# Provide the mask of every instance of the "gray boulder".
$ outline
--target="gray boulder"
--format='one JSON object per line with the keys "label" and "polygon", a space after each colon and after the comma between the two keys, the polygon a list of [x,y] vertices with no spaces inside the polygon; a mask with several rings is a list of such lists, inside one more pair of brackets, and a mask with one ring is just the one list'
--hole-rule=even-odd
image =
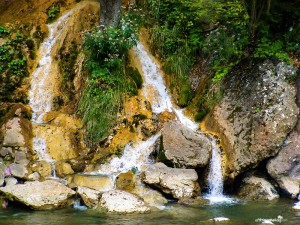
{"label": "gray boulder", "polygon": [[300,181],[297,179],[289,177],[282,177],[276,180],[280,188],[283,192],[283,193],[291,198],[296,199],[297,199],[298,195],[300,191],[299,187]]}
{"label": "gray boulder", "polygon": [[196,196],[200,193],[200,187],[198,183],[197,184],[198,176],[194,169],[185,169],[171,168],[162,163],[155,163],[157,164],[150,165],[145,171],[142,177],[143,182],[147,184],[152,185],[158,188],[163,192],[167,194],[172,194],[174,198],[180,199],[183,198],[190,198]]}
{"label": "gray boulder", "polygon": [[174,165],[176,167],[192,168],[203,167],[207,165],[209,161],[211,153],[211,144],[208,138],[203,135],[197,133],[178,122],[170,121],[164,127],[162,133],[162,149],[159,156],[160,160],[168,164]]}
{"label": "gray boulder", "polygon": [[102,196],[100,202],[100,207],[101,207],[105,208],[108,212],[127,213],[145,213],[150,211],[150,207],[146,206],[143,200],[137,196],[128,192],[121,190],[110,190],[112,191],[105,192]]}
{"label": "gray boulder", "polygon": [[224,84],[225,93],[223,98],[210,115],[207,116],[204,124],[207,129],[217,134],[221,139],[226,161],[225,176],[232,179],[242,172],[258,165],[258,163],[267,158],[276,155],[289,132],[293,129],[297,122],[299,110],[295,103],[296,89],[285,79],[288,77],[289,69],[284,69],[283,65],[276,67],[272,62],[266,61],[260,65],[258,70],[256,66],[250,66],[231,76]]}
{"label": "gray boulder", "polygon": [[238,196],[246,199],[253,200],[272,200],[278,198],[279,198],[279,196],[276,190],[272,184],[270,182],[263,178],[257,177],[252,175],[244,178],[241,186],[238,191]]}
{"label": "gray boulder", "polygon": [[71,204],[70,197],[76,193],[73,190],[67,187],[60,182],[51,180],[46,180],[48,181],[40,182],[36,181],[32,182],[27,182],[24,184],[19,184],[10,186],[2,187],[0,188],[0,192],[4,193],[4,194],[12,196],[15,200],[20,202],[34,209],[41,210],[50,210],[67,206]]}
{"label": "gray boulder", "polygon": [[99,207],[99,203],[102,193],[101,191],[95,190],[90,188],[84,187],[79,186],[77,189],[77,192],[81,197],[85,205],[90,208],[97,208]]}

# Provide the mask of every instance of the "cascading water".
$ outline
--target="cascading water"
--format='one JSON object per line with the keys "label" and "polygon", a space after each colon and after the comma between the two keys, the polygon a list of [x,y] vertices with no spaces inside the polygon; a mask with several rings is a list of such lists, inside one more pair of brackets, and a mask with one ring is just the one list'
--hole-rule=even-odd
{"label": "cascading water", "polygon": [[33,131],[34,136],[33,141],[33,150],[38,154],[39,160],[44,160],[51,164],[53,170],[51,176],[55,178],[56,177],[55,170],[55,161],[46,153],[47,145],[45,141],[39,135],[37,127],[42,125],[42,116],[46,113],[52,110],[53,93],[55,93],[58,87],[54,84],[54,80],[58,79],[56,71],[52,71],[54,66],[53,67],[52,57],[51,55],[54,47],[58,40],[64,27],[67,23],[69,18],[72,14],[74,10],[71,10],[63,16],[58,19],[54,24],[48,25],[49,31],[49,36],[41,45],[39,49],[39,61],[36,69],[33,73],[31,77],[31,89],[29,92],[29,104],[33,111],[32,115]]}

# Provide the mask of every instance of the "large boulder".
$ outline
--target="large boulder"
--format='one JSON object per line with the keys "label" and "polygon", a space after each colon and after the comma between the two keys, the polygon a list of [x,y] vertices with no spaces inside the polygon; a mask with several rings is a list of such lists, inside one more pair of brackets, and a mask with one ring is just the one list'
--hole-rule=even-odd
{"label": "large boulder", "polygon": [[296,130],[294,130],[288,137],[285,142],[278,154],[278,155],[268,161],[267,166],[268,173],[275,179],[279,179],[281,177],[289,176],[300,180],[300,136]]}
{"label": "large boulder", "polygon": [[173,197],[177,199],[193,197],[198,195],[200,191],[200,187],[198,183],[197,184],[198,176],[194,169],[185,169],[171,168],[162,163],[157,163],[152,165],[148,166],[143,175],[142,180],[147,184],[152,185],[158,188],[165,193],[173,195]]}
{"label": "large boulder", "polygon": [[246,199],[253,200],[272,200],[278,198],[279,198],[279,196],[276,190],[272,184],[270,182],[263,178],[258,177],[251,175],[252,176],[248,176],[243,179],[242,184],[238,191],[238,196]]}
{"label": "large boulder", "polygon": [[203,135],[197,133],[178,122],[170,121],[164,127],[162,133],[162,149],[159,156],[160,160],[168,164],[173,165],[177,167],[192,168],[203,167],[207,165],[209,161],[212,147],[210,142],[208,138]]}
{"label": "large boulder", "polygon": [[267,169],[270,176],[276,180],[283,193],[287,195],[292,198],[297,198],[297,194],[299,193],[300,177],[300,137],[297,131],[293,130],[285,141],[284,144],[278,154],[273,158],[268,161],[267,165]]}
{"label": "large boulder", "polygon": [[297,121],[299,110],[295,103],[296,89],[288,80],[295,74],[287,74],[291,71],[289,65],[285,71],[282,63],[277,67],[270,62],[266,61],[260,65],[258,70],[256,66],[245,67],[228,78],[224,85],[225,92],[222,100],[206,118],[204,124],[206,129],[215,133],[221,138],[225,154],[224,160],[227,164],[225,169],[226,177],[232,179],[245,170],[255,167],[258,163],[267,158],[277,154],[287,135],[293,128]]}
{"label": "large boulder", "polygon": [[150,207],[146,206],[143,200],[137,196],[128,192],[120,190],[114,190],[106,192],[102,195],[100,202],[100,206],[104,208],[109,212],[126,213],[145,213],[150,211]]}
{"label": "large boulder", "polygon": [[41,210],[49,210],[63,207],[67,206],[71,204],[70,197],[76,193],[74,191],[59,182],[51,180],[46,180],[48,181],[40,182],[36,181],[32,182],[27,182],[24,184],[19,184],[11,186],[8,186],[0,188],[0,192],[5,193],[3,194],[10,195],[14,199],[34,209]]}

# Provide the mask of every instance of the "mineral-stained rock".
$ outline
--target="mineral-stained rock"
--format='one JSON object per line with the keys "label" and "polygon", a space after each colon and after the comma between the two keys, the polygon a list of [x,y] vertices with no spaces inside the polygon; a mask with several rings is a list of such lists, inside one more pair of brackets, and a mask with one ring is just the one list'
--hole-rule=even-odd
{"label": "mineral-stained rock", "polygon": [[73,182],[75,186],[81,186],[91,188],[96,190],[107,191],[113,189],[114,185],[114,183],[111,177],[98,175],[93,175],[75,174],[73,178]]}
{"label": "mineral-stained rock", "polygon": [[95,208],[99,207],[99,203],[102,193],[101,191],[95,190],[90,188],[84,187],[79,186],[77,189],[77,192],[81,197],[85,205],[90,208]]}
{"label": "mineral-stained rock", "polygon": [[31,165],[31,169],[33,172],[37,172],[43,177],[47,177],[51,176],[52,168],[52,167],[49,162],[48,162],[44,160],[38,162],[36,162]]}
{"label": "mineral-stained rock", "polygon": [[135,186],[135,183],[134,176],[133,172],[129,171],[130,172],[124,173],[119,174],[117,178],[116,179],[116,185],[117,189],[122,190],[129,191],[129,192],[133,190]]}
{"label": "mineral-stained rock", "polygon": [[73,174],[74,172],[70,164],[65,162],[57,162],[55,165],[56,175],[59,177],[65,177],[67,175]]}
{"label": "mineral-stained rock", "polygon": [[41,210],[49,210],[63,207],[71,204],[72,202],[68,199],[76,193],[69,188],[68,188],[59,182],[51,180],[46,180],[48,181],[40,182],[36,181],[32,182],[27,182],[24,184],[19,184],[0,188],[0,192],[7,194],[11,196],[16,200],[34,209]]}
{"label": "mineral-stained rock", "polygon": [[172,165],[172,164],[180,167],[193,168],[199,167],[203,167],[207,165],[209,161],[211,153],[211,144],[207,137],[196,133],[192,130],[177,122],[171,121],[164,126],[162,134],[162,141],[163,147],[159,157],[162,161]]}
{"label": "mineral-stained rock", "polygon": [[193,169],[185,169],[171,168],[162,163],[157,163],[149,166],[145,171],[142,180],[147,184],[155,186],[167,194],[172,194],[174,198],[180,199],[181,198],[193,197],[198,195],[200,191],[199,183],[197,183],[198,177],[197,172]]}
{"label": "mineral-stained rock", "polygon": [[137,196],[128,192],[120,190],[110,190],[112,191],[105,192],[102,196],[100,202],[100,206],[104,208],[109,212],[126,213],[145,213],[150,211],[150,207],[146,206],[143,200]]}
{"label": "mineral-stained rock", "polygon": [[278,198],[279,198],[279,196],[276,190],[272,184],[268,181],[266,179],[254,176],[248,176],[243,179],[243,183],[238,191],[238,196],[251,200],[272,200]]}
{"label": "mineral-stained rock", "polygon": [[295,102],[296,91],[294,86],[284,79],[288,76],[283,70],[282,64],[278,69],[271,62],[267,61],[260,65],[258,70],[256,66],[250,66],[250,68],[243,68],[242,72],[237,72],[229,78],[224,85],[225,93],[222,100],[205,120],[205,128],[217,134],[221,138],[227,164],[225,170],[227,178],[233,178],[247,169],[255,167],[258,163],[267,158],[276,155],[288,134],[296,124],[299,110]]}
{"label": "mineral-stained rock", "polygon": [[6,165],[2,162],[0,162],[0,186],[2,186],[4,182],[5,174]]}

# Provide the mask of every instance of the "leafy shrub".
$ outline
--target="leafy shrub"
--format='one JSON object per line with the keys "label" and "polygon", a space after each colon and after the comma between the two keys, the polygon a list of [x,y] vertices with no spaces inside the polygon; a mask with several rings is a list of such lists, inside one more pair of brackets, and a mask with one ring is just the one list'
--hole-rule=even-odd
{"label": "leafy shrub", "polygon": [[123,102],[125,94],[136,94],[136,88],[141,87],[141,80],[136,71],[126,71],[126,58],[128,51],[137,41],[137,34],[141,19],[137,16],[138,10],[130,10],[122,17],[118,27],[99,27],[91,31],[86,33],[85,37],[86,67],[88,71],[88,76],[85,90],[81,97],[78,107],[78,113],[82,116],[83,120],[87,127],[89,139],[91,140],[91,144],[95,144],[103,137],[108,134],[110,129],[116,122],[117,113],[122,109]]}
{"label": "leafy shrub", "polygon": [[46,22],[49,23],[53,22],[57,17],[58,19],[58,17],[60,13],[60,5],[58,5],[55,3],[53,3],[47,10],[47,14],[48,18]]}
{"label": "leafy shrub", "polygon": [[0,37],[4,37],[9,35],[10,34],[10,30],[4,26],[1,25],[0,28]]}

